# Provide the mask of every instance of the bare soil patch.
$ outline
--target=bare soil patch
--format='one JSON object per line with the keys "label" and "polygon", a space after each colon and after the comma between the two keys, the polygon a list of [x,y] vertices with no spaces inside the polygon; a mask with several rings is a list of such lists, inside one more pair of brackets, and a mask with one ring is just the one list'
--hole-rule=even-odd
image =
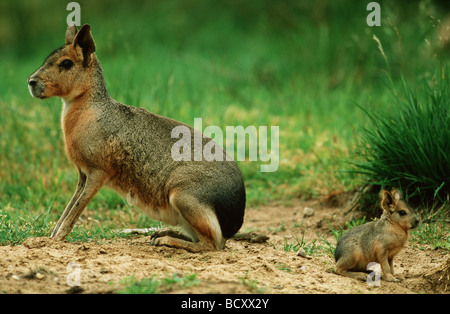
{"label": "bare soil patch", "polygon": [[[310,258],[300,257],[293,251],[287,252],[283,250],[283,244],[293,242],[295,236],[310,244],[315,238],[317,244],[322,244],[318,234],[335,245],[335,240],[329,233],[330,225],[337,229],[350,217],[343,217],[344,209],[332,207],[318,200],[304,202],[297,202],[289,206],[273,205],[247,209],[243,231],[252,231],[269,236],[269,240],[263,243],[253,243],[246,241],[228,240],[225,250],[205,253],[192,253],[177,249],[151,246],[149,236],[139,236],[132,238],[86,243],[76,243],[58,242],[48,238],[29,238],[21,245],[0,247],[0,292],[7,293],[115,293],[124,286],[123,279],[133,276],[137,280],[154,276],[161,278],[177,274],[181,276],[195,273],[200,283],[192,287],[177,287],[165,292],[180,293],[273,293],[277,294],[324,293],[449,293],[447,267],[449,256],[447,251],[419,248],[409,243],[394,260],[396,276],[402,282],[396,283],[381,281],[380,286],[370,286],[366,283],[334,274],[334,260],[327,253],[315,254]],[[67,278],[74,271],[74,267],[79,267],[80,287],[70,287],[67,283]],[[304,217],[303,211],[306,206],[314,210],[312,216]]]}

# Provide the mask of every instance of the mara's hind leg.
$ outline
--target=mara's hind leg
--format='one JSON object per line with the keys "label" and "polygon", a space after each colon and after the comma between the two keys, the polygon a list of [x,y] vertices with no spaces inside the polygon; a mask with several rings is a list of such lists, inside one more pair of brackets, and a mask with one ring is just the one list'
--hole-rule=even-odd
{"label": "mara's hind leg", "polygon": [[152,241],[153,240],[167,236],[174,238],[177,238],[183,240],[192,242],[193,239],[187,235],[182,232],[169,228],[164,228],[154,232],[151,236]]}
{"label": "mara's hind leg", "polygon": [[336,273],[340,275],[352,278],[363,281],[366,281],[368,276],[368,274],[361,272],[350,271],[348,270],[336,268]]}
{"label": "mara's hind leg", "polygon": [[169,232],[163,232],[161,237],[154,239],[153,243],[156,245],[164,245],[172,247],[181,248],[191,252],[199,252],[223,249],[226,239],[223,238],[219,222],[215,214],[214,209],[209,206],[198,201],[195,197],[182,193],[173,192],[170,196],[170,204],[172,208],[180,213],[180,219],[179,224],[187,231],[194,242],[187,240],[187,237],[174,236]]}
{"label": "mara's hind leg", "polygon": [[357,263],[357,259],[352,256],[347,256],[349,257],[343,257],[338,260],[336,264],[336,267],[335,272],[340,275],[352,278],[363,281],[367,281],[367,274],[363,272],[353,270]]}

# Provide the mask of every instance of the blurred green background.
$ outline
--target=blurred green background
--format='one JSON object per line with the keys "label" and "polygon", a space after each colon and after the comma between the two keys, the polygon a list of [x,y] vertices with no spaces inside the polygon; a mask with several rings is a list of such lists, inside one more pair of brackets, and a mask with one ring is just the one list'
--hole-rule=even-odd
{"label": "blurred green background", "polygon": [[[334,0],[302,1],[247,0],[119,1],[78,1],[81,7],[81,24],[90,23],[110,95],[120,102],[140,107],[193,125],[194,117],[203,117],[203,127],[216,124],[224,129],[226,125],[280,126],[280,164],[277,172],[261,173],[259,162],[238,162],[245,177],[249,206],[275,201],[288,202],[293,199],[322,196],[334,191],[350,191],[360,186],[365,178],[347,171],[352,167],[346,162],[355,158],[360,139],[360,131],[367,123],[367,117],[356,105],[375,111],[392,110],[392,95],[401,85],[402,76],[413,89],[421,87],[424,80],[432,80],[437,70],[443,68],[449,57],[450,18],[448,1],[378,1],[381,7],[381,27],[369,27],[366,23],[368,1]],[[2,0],[0,4],[0,211],[10,218],[31,215],[36,222],[45,212],[51,222],[69,201],[76,184],[76,171],[64,155],[60,119],[61,103],[60,99],[36,100],[29,95],[26,78],[41,65],[49,53],[64,43],[68,1]],[[88,207],[110,209],[129,207],[113,191],[103,190]],[[141,221],[133,209],[129,214]]]}

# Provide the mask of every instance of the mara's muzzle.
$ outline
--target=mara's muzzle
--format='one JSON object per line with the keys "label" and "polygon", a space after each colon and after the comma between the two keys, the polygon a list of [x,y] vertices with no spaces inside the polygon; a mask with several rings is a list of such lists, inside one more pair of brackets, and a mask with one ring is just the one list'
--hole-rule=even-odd
{"label": "mara's muzzle", "polygon": [[43,95],[45,87],[45,85],[39,78],[34,76],[30,76],[27,81],[28,83],[28,87],[31,95],[34,97],[42,99],[47,98],[45,95]]}

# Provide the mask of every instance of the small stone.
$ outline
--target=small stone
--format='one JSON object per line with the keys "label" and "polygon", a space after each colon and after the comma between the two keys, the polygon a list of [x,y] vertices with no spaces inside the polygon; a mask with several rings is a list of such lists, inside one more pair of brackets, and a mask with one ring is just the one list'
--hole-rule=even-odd
{"label": "small stone", "polygon": [[274,289],[280,290],[284,288],[284,286],[277,284],[273,286],[273,290]]}
{"label": "small stone", "polygon": [[297,257],[298,256],[308,259],[312,259],[312,257],[305,254],[307,253],[301,248],[300,248],[297,253]]}
{"label": "small stone", "polygon": [[35,274],[35,278],[40,280],[41,279],[45,278],[44,277],[44,275],[38,272]]}
{"label": "small stone", "polygon": [[313,215],[314,214],[314,210],[312,208],[306,207],[305,207],[303,211],[303,217],[309,217]]}
{"label": "small stone", "polygon": [[85,251],[89,250],[89,247],[84,244],[83,244],[77,249],[81,251]]}
{"label": "small stone", "polygon": [[298,256],[306,258],[306,252],[301,248],[300,248],[297,253],[297,257]]}
{"label": "small stone", "polygon": [[262,243],[266,242],[269,238],[269,237],[263,234],[259,234],[254,232],[251,232],[247,233],[238,233],[233,236],[233,239],[237,241],[247,241],[251,243]]}

